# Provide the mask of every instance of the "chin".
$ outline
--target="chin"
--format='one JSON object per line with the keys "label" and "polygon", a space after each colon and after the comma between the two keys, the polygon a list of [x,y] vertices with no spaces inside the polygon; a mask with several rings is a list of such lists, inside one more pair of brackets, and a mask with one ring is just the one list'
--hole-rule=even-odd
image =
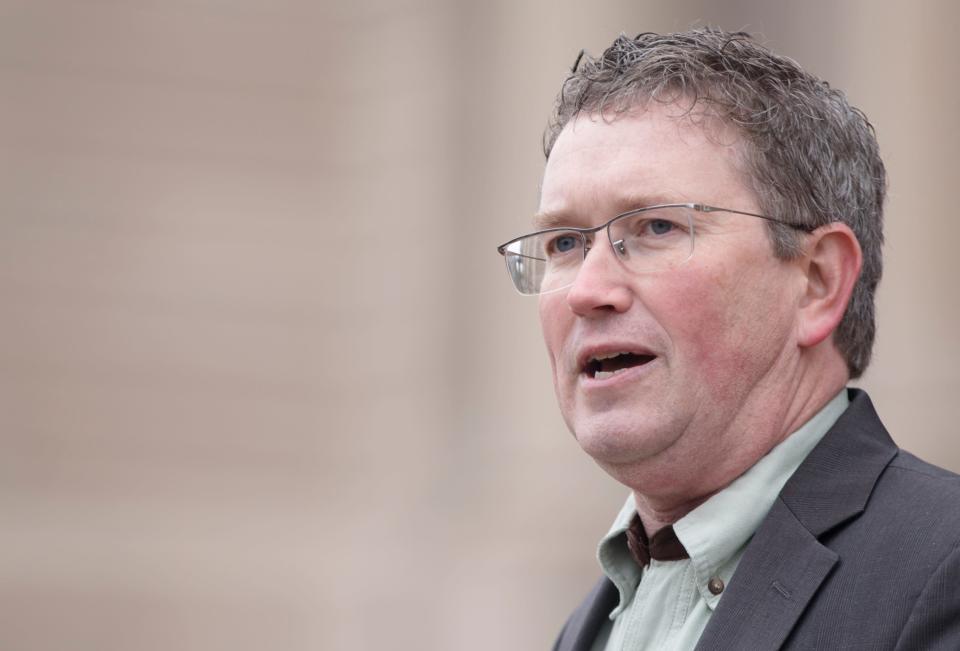
{"label": "chin", "polygon": [[585,422],[575,423],[573,428],[574,435],[582,449],[597,462],[602,465],[619,465],[639,463],[655,457],[671,445],[673,441],[663,435],[664,429],[653,426],[638,427],[636,423],[617,423],[617,419],[605,418],[600,422]]}

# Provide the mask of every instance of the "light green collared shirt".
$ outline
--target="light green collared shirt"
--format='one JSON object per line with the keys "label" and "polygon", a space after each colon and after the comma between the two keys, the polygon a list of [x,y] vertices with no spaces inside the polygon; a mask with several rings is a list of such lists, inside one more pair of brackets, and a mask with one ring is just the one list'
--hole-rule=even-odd
{"label": "light green collared shirt", "polygon": [[790,435],[736,480],[675,523],[672,527],[691,558],[677,561],[653,561],[642,571],[628,551],[625,532],[636,511],[632,493],[598,548],[598,559],[603,570],[619,591],[620,601],[601,630],[593,646],[593,651],[649,650],[664,651],[690,651],[695,647],[723,593],[713,594],[708,586],[713,579],[714,588],[729,585],[748,542],[772,506],[785,483],[849,405],[845,388],[802,427]]}

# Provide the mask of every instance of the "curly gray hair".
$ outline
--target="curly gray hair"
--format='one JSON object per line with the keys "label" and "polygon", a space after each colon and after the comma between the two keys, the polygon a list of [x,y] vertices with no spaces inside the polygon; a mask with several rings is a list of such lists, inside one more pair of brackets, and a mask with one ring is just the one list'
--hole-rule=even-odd
{"label": "curly gray hair", "polygon": [[[876,330],[874,295],[882,273],[882,221],[887,179],[872,125],[838,90],[800,68],[798,64],[755,43],[748,34],[707,28],[666,35],[644,33],[632,39],[622,35],[597,59],[580,53],[559,94],[555,109],[544,136],[544,152],[547,157],[565,124],[582,112],[607,114],[629,111],[649,101],[689,105],[688,111],[704,110],[737,128],[743,136],[740,151],[752,187],[765,214],[814,228],[839,220],[854,231],[863,252],[863,266],[844,317],[834,334],[834,342],[845,358],[852,379],[861,376],[869,363]],[[786,259],[799,254],[802,235],[789,227],[771,221],[769,229],[775,255]]]}

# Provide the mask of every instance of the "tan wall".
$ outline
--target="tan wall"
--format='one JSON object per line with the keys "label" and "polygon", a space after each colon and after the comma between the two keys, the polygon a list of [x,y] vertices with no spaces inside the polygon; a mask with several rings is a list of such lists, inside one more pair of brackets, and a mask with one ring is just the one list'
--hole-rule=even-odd
{"label": "tan wall", "polygon": [[960,471],[955,419],[960,361],[956,247],[960,229],[953,198],[957,172],[960,61],[951,48],[959,10],[944,1],[908,11],[862,0],[842,3],[690,2],[448,2],[433,0],[361,2],[1,1],[0,6],[0,458],[0,648],[7,650],[544,649],[596,572],[591,553],[624,494],[578,450],[556,414],[533,302],[513,294],[493,246],[527,227],[541,170],[540,134],[558,84],[581,46],[597,52],[619,32],[660,31],[707,23],[751,30],[845,90],[874,121],[890,172],[887,271],[880,295],[880,332],[875,363],[864,382],[900,444]]}

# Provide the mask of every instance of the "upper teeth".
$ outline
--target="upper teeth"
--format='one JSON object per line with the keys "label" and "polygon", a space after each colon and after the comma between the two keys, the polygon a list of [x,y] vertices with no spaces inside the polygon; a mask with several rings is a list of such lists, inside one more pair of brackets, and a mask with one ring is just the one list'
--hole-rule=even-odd
{"label": "upper teeth", "polygon": [[602,361],[607,359],[611,359],[629,353],[623,352],[616,352],[606,355],[602,355],[594,356],[592,359],[596,361]]}

